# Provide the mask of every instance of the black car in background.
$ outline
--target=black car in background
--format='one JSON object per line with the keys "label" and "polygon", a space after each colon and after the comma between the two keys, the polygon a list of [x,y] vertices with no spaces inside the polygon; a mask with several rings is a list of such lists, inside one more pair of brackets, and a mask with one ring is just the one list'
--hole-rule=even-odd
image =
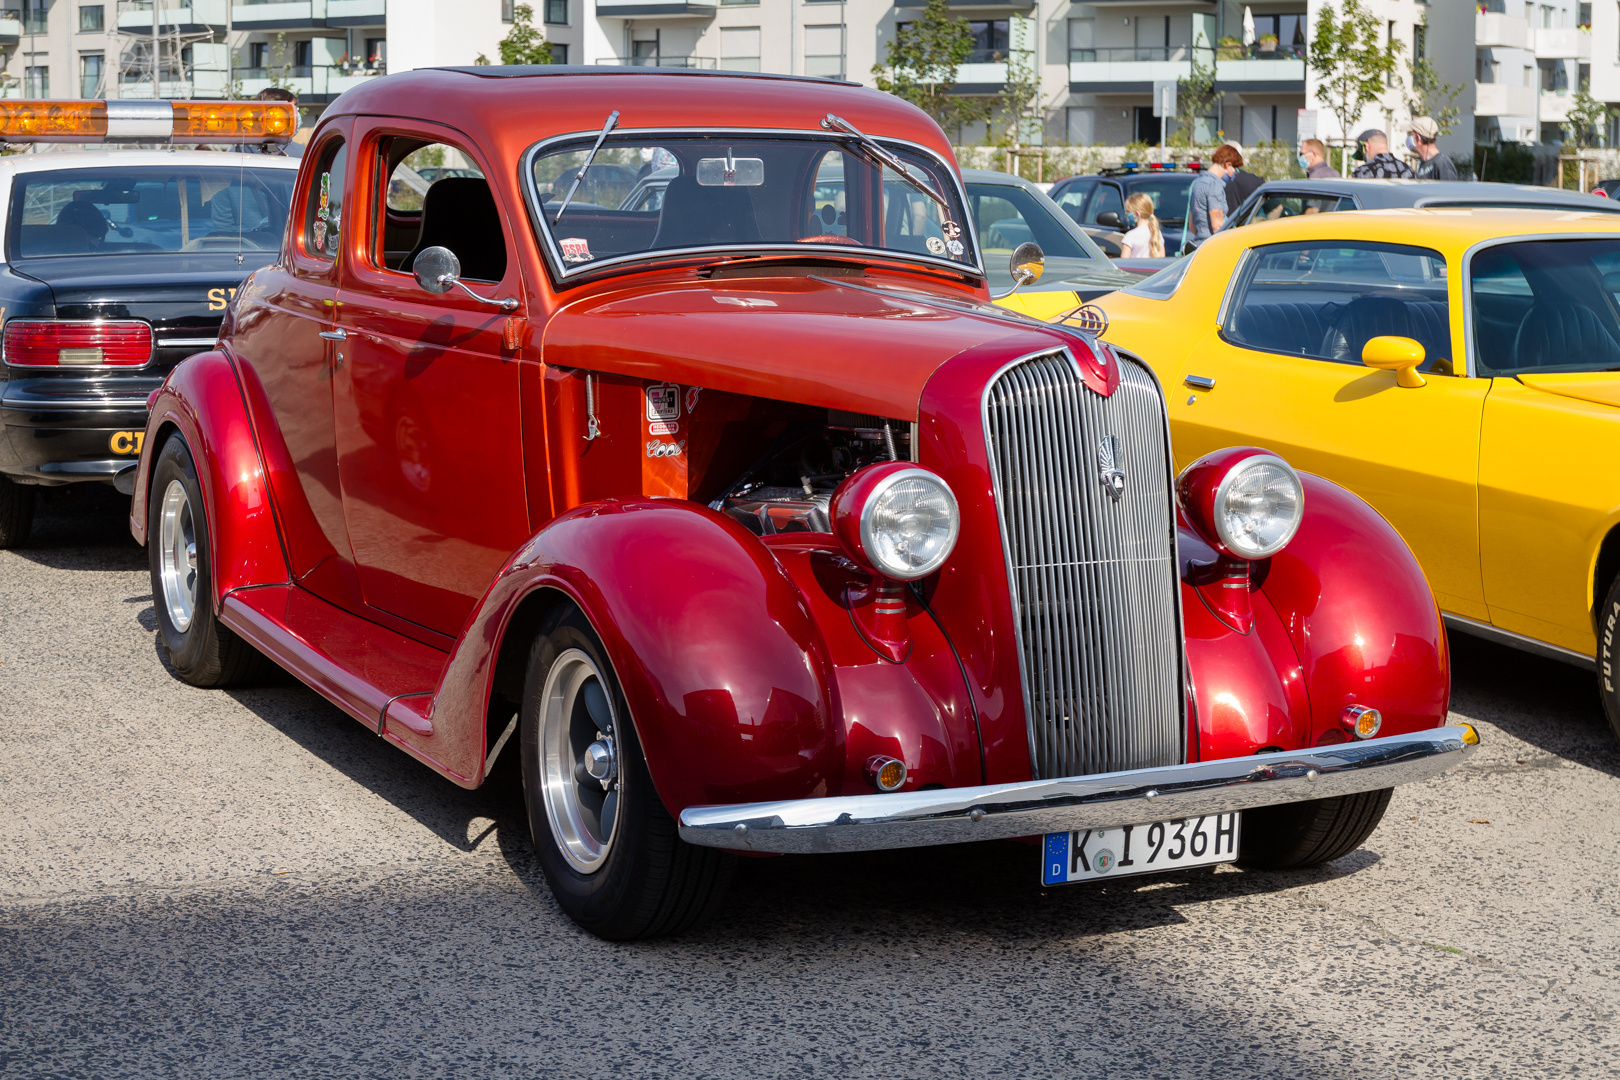
{"label": "black car in background", "polygon": [[1124,200],[1132,194],[1144,193],[1152,197],[1168,254],[1173,256],[1182,246],[1191,185],[1200,173],[1191,169],[1126,168],[1104,170],[1098,174],[1070,177],[1056,182],[1047,194],[1112,257],[1121,255],[1117,235],[1124,233]]}
{"label": "black car in background", "polygon": [[[9,156],[0,162],[0,197],[7,207],[0,275],[0,548],[22,544],[30,531],[38,487],[83,482],[131,485],[146,423],[146,398],[181,359],[212,347],[227,305],[249,273],[278,258],[298,163],[290,157],[205,151],[93,150]],[[334,243],[340,208],[330,207]]]}

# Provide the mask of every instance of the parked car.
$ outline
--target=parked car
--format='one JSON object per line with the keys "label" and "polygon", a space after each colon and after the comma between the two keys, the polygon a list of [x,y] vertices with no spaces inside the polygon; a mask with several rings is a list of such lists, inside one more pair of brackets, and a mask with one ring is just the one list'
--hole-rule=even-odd
{"label": "parked car", "polygon": [[1620,430],[1620,231],[1611,212],[1480,208],[1466,215],[1431,209],[1302,216],[1219,233],[1174,270],[1098,302],[1110,318],[1106,340],[1147,357],[1171,393],[1170,417],[1176,457],[1183,463],[1236,441],[1266,447],[1364,497],[1400,532],[1422,563],[1448,626],[1600,672],[1603,702],[1620,736],[1620,699],[1613,686],[1613,632],[1620,610],[1620,481],[1609,464]]}
{"label": "parked car", "polygon": [[1183,245],[1190,187],[1199,174],[1197,169],[1184,167],[1175,169],[1139,168],[1107,169],[1098,174],[1065,178],[1055,183],[1047,194],[1113,258],[1123,255],[1117,239],[1123,234],[1124,200],[1132,194],[1145,193],[1152,197],[1168,254],[1179,252]]}
{"label": "parked car", "polygon": [[1610,199],[1620,199],[1620,179],[1605,179],[1595,184],[1590,194],[1598,197]]}
{"label": "parked car", "polygon": [[[0,389],[0,549],[23,544],[30,533],[38,487],[93,482],[130,486],[144,435],[147,397],[181,358],[213,347],[223,311],[249,272],[277,257],[298,161],[278,155],[232,155],[196,150],[109,150],[96,148],[0,158],[0,201],[7,209],[0,283],[0,318],[4,319]],[[0,138],[9,143],[82,142],[96,107],[42,126],[32,112],[37,107],[63,114],[62,102],[7,101],[0,113]],[[264,116],[272,116],[281,129],[271,140],[286,143],[297,121],[293,107],[260,102],[218,106],[226,124],[253,117],[254,138],[264,142]],[[174,137],[173,142],[230,142],[235,136],[214,128]],[[102,129],[119,139],[129,123],[98,102]],[[185,131],[187,105],[180,103],[175,128]]]}
{"label": "parked car", "polygon": [[[732,854],[877,849],[1045,834],[1038,873],[1049,884],[1243,858],[1260,866],[1310,866],[1351,852],[1376,826],[1393,787],[1453,766],[1478,742],[1472,727],[1447,724],[1448,664],[1439,618],[1418,566],[1394,532],[1360,500],[1260,449],[1224,447],[1179,476],[1172,468],[1163,394],[1144,361],[1082,333],[1026,320],[989,304],[986,264],[948,141],[926,114],[888,94],[813,78],[657,70],[588,73],[547,67],[426,69],[369,80],[331,104],[309,141],[280,258],[239,291],[216,348],[176,367],[152,404],[130,525],[149,552],[160,642],[179,677],[202,687],[247,680],[269,657],[395,746],[461,786],[479,787],[504,752],[518,755],[537,858],[562,910],[593,933],[616,939],[678,932],[715,908]],[[666,156],[680,165],[657,211],[574,207],[571,175]],[[377,204],[390,163],[430,144],[460,151],[484,177],[437,180],[415,218]],[[817,197],[835,166],[846,193],[842,221],[825,222]]]}
{"label": "parked car", "polygon": [[[1268,182],[1256,190],[1231,216],[1223,230],[1281,218],[1353,210],[1406,208],[1461,209],[1516,207],[1561,207],[1590,213],[1594,208],[1592,197],[1579,192],[1506,183],[1391,179],[1302,179]],[[1620,204],[1599,204],[1597,210],[1620,214]]]}
{"label": "parked car", "polygon": [[1015,175],[986,170],[964,170],[962,176],[966,187],[968,207],[986,262],[991,293],[1009,292],[1014,284],[1008,261],[1021,244],[1035,242],[1044,250],[1044,270],[1040,280],[1020,288],[1022,295],[1054,292],[1062,295],[1062,303],[1069,308],[1145,277],[1115,267],[1091,239],[1034,184]]}

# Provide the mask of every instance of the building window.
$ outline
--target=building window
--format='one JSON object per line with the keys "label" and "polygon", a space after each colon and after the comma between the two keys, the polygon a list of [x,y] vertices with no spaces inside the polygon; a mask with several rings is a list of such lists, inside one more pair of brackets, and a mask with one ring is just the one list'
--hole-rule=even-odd
{"label": "building window", "polygon": [[1089,145],[1095,142],[1095,109],[1091,106],[1066,108],[1066,136],[1068,144],[1072,146],[1080,146]]}
{"label": "building window", "polygon": [[79,30],[86,32],[98,32],[104,30],[104,5],[86,5],[79,8]]}
{"label": "building window", "polygon": [[1091,18],[1077,18],[1068,20],[1069,62],[1095,62],[1097,59],[1095,47],[1095,20]]}
{"label": "building window", "polygon": [[1544,5],[1540,7],[1541,17],[1541,28],[1553,28],[1553,19],[1554,9],[1550,6]]}
{"label": "building window", "polygon": [[1420,61],[1426,59],[1426,37],[1427,27],[1420,24],[1414,26],[1413,51],[1414,59]]}
{"label": "building window", "polygon": [[720,48],[720,68],[736,71],[760,71],[761,31],[760,27],[727,27],[721,29]]}
{"label": "building window", "polygon": [[32,34],[42,34],[48,31],[48,13],[47,0],[22,0],[23,33]]}
{"label": "building window", "polygon": [[85,53],[80,55],[80,80],[79,97],[87,99],[95,99],[103,96],[101,82],[103,74],[104,56],[100,53]]}
{"label": "building window", "polygon": [[804,71],[805,75],[836,79],[844,78],[844,28],[842,24],[806,25],[804,31],[805,66]]}
{"label": "building window", "polygon": [[1588,2],[1578,3],[1577,13],[1577,24],[1578,28],[1590,30],[1592,22],[1592,4]]}
{"label": "building window", "polygon": [[552,61],[553,65],[565,65],[569,63],[568,56],[569,46],[566,44],[553,42],[550,44]]}
{"label": "building window", "polygon": [[544,13],[544,23],[551,25],[568,25],[569,20],[568,13],[568,0],[545,0]]}
{"label": "building window", "polygon": [[375,37],[365,39],[366,51],[365,55],[367,66],[381,70],[386,70],[386,37]]}
{"label": "building window", "polygon": [[759,6],[759,0],[721,0],[722,6]]}
{"label": "building window", "polygon": [[293,64],[296,74],[308,75],[312,66],[313,50],[312,42],[308,40],[294,42],[294,55]]}
{"label": "building window", "polygon": [[968,25],[974,40],[973,48],[967,58],[966,63],[1000,63],[1006,61],[1009,48],[1009,20],[994,20],[992,21],[970,21]]}
{"label": "building window", "polygon": [[30,65],[25,68],[25,75],[24,96],[28,98],[49,98],[50,94],[49,67],[44,65]]}
{"label": "building window", "polygon": [[1540,65],[1540,87],[1543,92],[1554,92],[1557,87],[1557,75],[1560,65],[1550,61],[1543,61]]}
{"label": "building window", "polygon": [[501,0],[501,9],[500,18],[503,23],[513,23],[515,16],[515,0]]}

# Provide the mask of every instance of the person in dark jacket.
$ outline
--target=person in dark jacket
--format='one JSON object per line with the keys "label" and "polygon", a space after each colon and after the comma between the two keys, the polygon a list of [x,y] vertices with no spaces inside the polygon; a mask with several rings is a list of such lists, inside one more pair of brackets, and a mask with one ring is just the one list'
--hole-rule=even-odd
{"label": "person in dark jacket", "polygon": [[1408,138],[1408,148],[1414,152],[1420,160],[1415,170],[1416,179],[1458,181],[1458,174],[1454,163],[1448,156],[1440,152],[1436,144],[1439,132],[1437,123],[1430,117],[1417,117],[1412,121]]}
{"label": "person in dark jacket", "polygon": [[1228,141],[1225,145],[1233,150],[1236,155],[1236,163],[1227,175],[1225,190],[1228,214],[1233,212],[1257,189],[1265,182],[1263,178],[1243,170],[1242,147],[1234,141]]}
{"label": "person in dark jacket", "polygon": [[1364,163],[1352,171],[1351,178],[1359,179],[1372,178],[1396,178],[1413,179],[1415,175],[1412,168],[1389,152],[1386,134],[1382,130],[1368,129],[1357,137],[1358,150],[1355,156]]}

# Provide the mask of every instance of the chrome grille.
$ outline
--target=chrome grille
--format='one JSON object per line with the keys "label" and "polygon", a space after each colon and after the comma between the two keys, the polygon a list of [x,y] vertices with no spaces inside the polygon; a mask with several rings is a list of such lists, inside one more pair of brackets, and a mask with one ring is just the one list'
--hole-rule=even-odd
{"label": "chrome grille", "polygon": [[[1073,776],[1178,763],[1184,759],[1184,706],[1171,481],[1164,405],[1154,379],[1134,362],[1123,361],[1119,388],[1107,398],[1087,390],[1068,353],[1029,358],[1005,371],[992,385],[985,400],[986,432],[1014,607],[1035,778]],[[1124,489],[1117,501],[1109,494],[1103,474],[1110,466],[1124,473]]]}

